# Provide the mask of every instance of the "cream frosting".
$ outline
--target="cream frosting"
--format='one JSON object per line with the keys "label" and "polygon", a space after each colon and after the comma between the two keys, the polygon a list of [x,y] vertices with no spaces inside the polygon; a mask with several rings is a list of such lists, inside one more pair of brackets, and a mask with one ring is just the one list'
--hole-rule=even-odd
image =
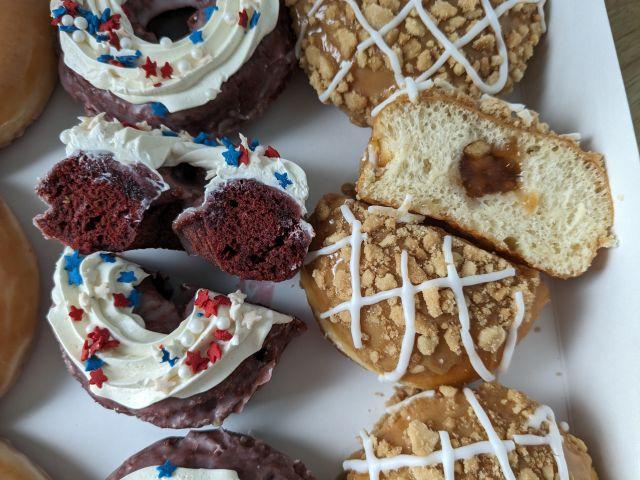
{"label": "cream frosting", "polygon": [[[108,36],[91,34],[82,15],[64,12],[61,0],[50,1],[52,17],[60,19],[60,43],[65,65],[99,89],[107,90],[126,101],[135,104],[159,102],[170,112],[184,110],[202,105],[216,98],[224,82],[240,69],[245,62],[251,57],[261,40],[275,28],[279,12],[279,2],[275,0],[222,0],[206,12],[208,20],[195,34],[173,42],[165,37],[158,43],[152,43],[135,36],[134,30],[122,7],[126,0],[90,0],[78,1],[81,7],[99,18],[108,9],[112,15],[120,15],[118,28],[113,30],[118,37],[120,48],[113,47],[108,40],[98,41]],[[168,63],[173,71],[169,78],[164,78],[158,70],[155,75],[147,76],[144,70],[140,68],[147,58],[156,63],[158,69]],[[109,64],[107,55],[116,60],[120,58],[134,58],[131,68]],[[246,11],[245,26],[239,21],[243,11]],[[68,15],[71,19],[64,20],[63,15]]]}
{"label": "cream frosting", "polygon": [[[67,247],[56,265],[54,274],[53,303],[47,317],[59,342],[70,359],[84,374],[89,381],[94,381],[94,376],[106,376],[102,385],[90,384],[91,393],[133,409],[143,408],[170,397],[186,398],[209,390],[223,381],[247,358],[261,349],[264,341],[273,325],[291,322],[292,317],[258,306],[244,303],[245,295],[239,291],[225,296],[203,289],[198,291],[194,308],[173,332],[167,335],[147,330],[141,317],[132,311],[140,294],[135,288],[148,275],[137,265],[111,254],[100,252],[83,257]],[[86,361],[82,355],[84,342],[96,328],[106,329],[107,339],[118,341],[117,345],[100,349]],[[199,352],[206,360],[210,348],[218,348],[219,358],[213,363],[207,362],[207,368],[195,374],[187,353]],[[216,298],[224,300],[213,315],[203,302],[217,302]],[[218,331],[225,331],[226,340],[219,339]]]}
{"label": "cream frosting", "polygon": [[[193,469],[178,467],[171,476],[171,480],[240,480],[238,476],[237,472],[231,470],[213,469]],[[146,467],[129,474],[122,478],[122,480],[156,480],[158,477],[158,467]]]}
{"label": "cream frosting", "polygon": [[[67,155],[71,155],[78,151],[89,152],[112,152],[116,161],[128,165],[142,163],[159,176],[158,169],[162,167],[171,167],[185,162],[206,170],[209,182],[204,193],[208,194],[231,180],[242,179],[253,179],[286,193],[300,206],[302,215],[306,214],[305,203],[309,193],[305,172],[297,164],[279,157],[267,156],[268,150],[264,145],[251,146],[245,137],[241,136],[242,144],[248,155],[248,163],[229,164],[224,155],[228,155],[232,148],[237,154],[238,148],[232,147],[226,139],[226,146],[221,146],[214,140],[206,140],[219,145],[212,146],[194,142],[194,138],[185,132],[175,133],[169,130],[152,129],[145,123],[138,124],[136,128],[125,126],[117,120],[107,121],[104,114],[93,117],[79,117],[80,123],[60,134],[60,139],[66,146]],[[168,189],[167,185],[163,183],[163,189]]]}

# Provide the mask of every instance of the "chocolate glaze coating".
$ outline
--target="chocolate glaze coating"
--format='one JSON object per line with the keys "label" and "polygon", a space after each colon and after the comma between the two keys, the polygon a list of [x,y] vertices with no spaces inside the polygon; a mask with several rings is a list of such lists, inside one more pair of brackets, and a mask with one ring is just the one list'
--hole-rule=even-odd
{"label": "chocolate glaze coating", "polygon": [[119,480],[131,473],[146,467],[160,465],[168,459],[175,465],[186,468],[227,469],[236,471],[240,480],[315,480],[315,478],[300,460],[294,460],[270,447],[263,442],[252,437],[220,429],[209,431],[191,431],[185,438],[173,437],[158,441],[131,457],[109,476],[106,480]]}
{"label": "chocolate glaze coating", "polygon": [[115,160],[111,154],[87,154],[79,153],[56,164],[37,186],[36,192],[50,207],[46,212],[35,217],[34,222],[47,238],[55,238],[84,254],[102,250],[116,252],[144,248],[184,249],[219,266],[222,270],[245,279],[280,281],[293,277],[301,266],[311,240],[311,236],[300,227],[301,209],[289,196],[276,189],[252,180],[236,180],[211,193],[203,204],[205,177],[204,170],[184,164],[158,171],[170,189],[161,193],[158,176],[142,164],[127,166]]}
{"label": "chocolate glaze coating", "polygon": [[[306,331],[306,324],[295,317],[290,323],[274,325],[264,341],[262,349],[246,359],[223,381],[211,389],[184,399],[171,397],[141,409],[131,409],[111,400],[95,395],[90,391],[87,378],[63,351],[63,358],[68,369],[95,401],[104,407],[124,414],[134,416],[163,428],[197,428],[208,425],[220,425],[226,417],[233,413],[240,413],[246,404],[257,390],[271,379],[272,373],[288,343],[295,337]],[[167,333],[174,330],[184,318],[184,312],[192,308],[193,295],[197,289],[189,286],[175,298],[171,295],[171,288],[165,280],[158,276],[153,276],[142,281],[139,289],[142,293],[139,307],[135,310],[145,321],[146,328],[163,333]],[[190,297],[188,304],[184,302]]]}
{"label": "chocolate glaze coating", "polygon": [[[94,115],[104,112],[110,117],[131,124],[145,121],[155,128],[164,125],[175,131],[185,130],[194,136],[203,131],[218,136],[235,134],[242,125],[259,117],[283,90],[297,63],[294,51],[295,41],[288,10],[282,5],[275,29],[264,37],[252,55],[238,71],[222,84],[220,93],[212,100],[200,106],[159,116],[153,114],[150,103],[136,105],[128,102],[107,91],[95,87],[64,64],[64,54],[60,55],[59,72],[62,85],[73,98],[83,104],[86,115]],[[156,35],[144,30],[140,23],[147,18],[140,12],[144,10],[144,4],[133,7],[134,2],[130,0],[126,4],[131,12],[137,12],[132,17],[139,20],[133,24],[137,34],[152,41]],[[171,9],[192,5],[199,8],[216,2],[190,1],[176,1],[171,2]],[[196,16],[192,24],[201,22]]]}

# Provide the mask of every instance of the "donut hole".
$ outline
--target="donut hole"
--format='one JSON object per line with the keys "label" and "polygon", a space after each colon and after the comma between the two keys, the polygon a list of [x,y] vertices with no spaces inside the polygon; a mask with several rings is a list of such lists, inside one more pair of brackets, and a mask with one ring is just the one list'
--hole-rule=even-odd
{"label": "donut hole", "polygon": [[187,7],[184,7],[173,10],[162,12],[150,19],[145,28],[149,32],[154,34],[157,39],[168,37],[173,41],[177,41],[189,35],[192,29],[192,18],[197,11],[197,8]]}

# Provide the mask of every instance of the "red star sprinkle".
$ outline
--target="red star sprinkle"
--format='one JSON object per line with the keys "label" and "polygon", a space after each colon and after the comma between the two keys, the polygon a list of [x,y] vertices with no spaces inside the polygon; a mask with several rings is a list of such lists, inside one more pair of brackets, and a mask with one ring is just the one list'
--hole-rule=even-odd
{"label": "red star sprinkle", "polygon": [[163,84],[160,82],[156,82],[158,83],[154,83],[153,86],[156,87],[156,88],[161,86]]}
{"label": "red star sprinkle", "polygon": [[222,356],[222,352],[218,344],[214,342],[212,342],[207,352],[208,357],[212,364],[216,363]]}
{"label": "red star sprinkle", "polygon": [[116,48],[117,50],[121,50],[120,40],[117,34],[114,32],[110,30],[111,31],[108,31],[109,40],[108,40],[110,44]]}
{"label": "red star sprinkle", "polygon": [[103,385],[108,379],[104,373],[102,368],[98,369],[90,372],[90,377],[89,384],[91,385],[95,385],[99,388],[102,388]]}
{"label": "red star sprinkle", "polygon": [[114,14],[105,22],[100,25],[99,30],[100,31],[107,31],[116,30],[120,28],[120,14]]}
{"label": "red star sprinkle", "polygon": [[162,78],[168,79],[172,78],[173,68],[169,63],[170,62],[165,62],[165,64],[161,67],[160,71]]}
{"label": "red star sprinkle", "polygon": [[117,347],[120,343],[118,340],[110,339],[110,333],[108,329],[102,328],[96,326],[93,331],[88,334],[82,348],[81,361],[85,361],[99,351]]}
{"label": "red star sprinkle", "polygon": [[279,153],[276,149],[271,146],[267,146],[269,147],[265,150],[265,156],[267,156],[269,158],[280,158],[280,154]]}
{"label": "red star sprinkle", "polygon": [[248,150],[242,145],[240,145],[239,149],[241,153],[241,154],[238,160],[239,164],[243,164],[248,165],[249,163],[249,157]]}
{"label": "red star sprinkle", "polygon": [[204,289],[200,289],[197,293],[196,299],[194,302],[195,305],[202,308],[205,303],[209,300],[209,291]]}
{"label": "red star sprinkle", "polygon": [[214,333],[214,337],[218,340],[224,341],[228,341],[232,339],[233,336],[229,331],[225,330],[216,329]]}
{"label": "red star sprinkle", "polygon": [[60,17],[52,19],[50,23],[52,26],[56,26],[60,24],[61,22],[62,16],[60,16]]}
{"label": "red star sprinkle", "polygon": [[124,294],[120,293],[114,293],[113,296],[114,301],[114,305],[117,307],[125,307],[129,306],[129,301]]}
{"label": "red star sprinkle", "polygon": [[209,318],[213,315],[217,316],[219,306],[230,306],[231,302],[226,296],[222,295],[218,295],[211,299],[209,297],[209,290],[199,290],[195,300],[194,305],[203,309],[205,317]]}
{"label": "red star sprinkle", "polygon": [[84,313],[83,309],[79,308],[76,307],[72,305],[69,311],[69,317],[73,320],[77,322],[81,321]]}
{"label": "red star sprinkle", "polygon": [[64,0],[63,3],[64,8],[66,9],[68,14],[74,16],[78,14],[77,7],[78,9],[78,5],[75,1],[71,0]]}
{"label": "red star sprinkle", "polygon": [[157,76],[157,64],[156,62],[152,62],[150,58],[147,55],[146,61],[147,62],[140,67],[144,70],[146,74],[146,78],[150,78],[152,76]]}
{"label": "red star sprinkle", "polygon": [[245,8],[241,12],[239,12],[239,17],[238,24],[242,27],[246,29],[247,28],[248,20],[248,14]]}
{"label": "red star sprinkle", "polygon": [[196,351],[186,351],[187,358],[184,363],[191,367],[192,374],[196,374],[207,369],[208,367],[209,359],[201,356],[200,352]]}

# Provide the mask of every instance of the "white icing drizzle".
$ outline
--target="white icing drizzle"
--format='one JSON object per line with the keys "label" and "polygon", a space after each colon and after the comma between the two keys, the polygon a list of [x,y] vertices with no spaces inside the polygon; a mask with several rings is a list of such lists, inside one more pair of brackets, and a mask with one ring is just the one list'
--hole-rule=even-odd
{"label": "white icing drizzle", "polygon": [[[110,399],[129,408],[140,409],[170,397],[186,398],[209,390],[224,380],[247,358],[261,349],[264,341],[273,325],[292,322],[292,317],[265,308],[244,303],[245,295],[239,291],[226,296],[228,307],[223,304],[209,318],[202,307],[195,306],[173,332],[166,335],[147,330],[141,317],[133,312],[133,299],[125,306],[121,302],[141,294],[135,289],[147,275],[140,267],[119,257],[101,252],[82,257],[67,247],[56,265],[54,274],[53,303],[47,317],[57,338],[67,355],[89,381],[94,370],[101,368],[107,379],[102,386],[89,385],[93,394]],[[83,345],[89,333],[98,328],[108,331],[108,338],[118,340],[118,346],[95,351],[92,368],[82,356]],[[205,358],[213,342],[220,348],[220,358],[202,371],[195,373],[187,364],[187,352],[199,352]],[[211,299],[220,294],[200,289],[198,295]],[[226,330],[230,338],[223,340],[214,336],[217,330]],[[82,309],[81,317],[75,320],[70,314],[76,308]]]}
{"label": "white icing drizzle", "polygon": [[503,373],[507,371],[510,365],[517,342],[518,336],[518,330],[524,320],[525,306],[522,292],[519,291],[514,294],[516,305],[516,316],[514,321],[509,330],[508,337],[507,337],[503,352],[501,362],[498,368],[498,373]]}
{"label": "white icing drizzle", "polygon": [[[371,116],[375,117],[386,105],[401,95],[407,95],[412,102],[416,99],[419,92],[431,87],[433,83],[431,79],[436,72],[452,58],[462,65],[473,82],[483,93],[498,94],[505,86],[508,79],[509,62],[507,49],[499,20],[501,16],[519,4],[536,4],[541,18],[542,28],[546,32],[544,12],[545,0],[508,0],[494,8],[489,0],[481,0],[486,15],[477,21],[462,37],[453,41],[442,31],[424,8],[422,0],[409,0],[396,16],[378,30],[374,29],[369,23],[362,12],[356,0],[343,0],[351,7],[357,20],[369,36],[356,47],[354,55],[361,52],[374,45],[386,56],[395,79],[397,90],[372,110]],[[433,63],[431,67],[416,77],[404,76],[402,66],[396,53],[383,38],[388,32],[397,27],[415,10],[426,27],[444,49],[442,55]],[[498,79],[492,84],[487,84],[467,59],[462,49],[484,31],[488,27],[494,31],[497,40],[498,54],[502,60],[500,65]],[[318,96],[322,102],[327,101],[336,88],[349,72],[353,64],[353,58],[341,62],[340,67],[325,91]],[[314,16],[319,10],[323,0],[316,0],[307,15]],[[306,32],[306,28],[302,28],[298,39],[297,52]]]}
{"label": "white icing drizzle", "polygon": [[419,223],[424,222],[425,216],[419,214],[409,213],[412,206],[413,195],[407,194],[400,206],[396,209],[392,207],[372,205],[367,208],[368,212],[376,214],[381,214],[396,218],[399,223]]}
{"label": "white icing drizzle", "polygon": [[410,404],[419,399],[426,398],[432,398],[435,394],[435,390],[426,390],[428,391],[423,391],[409,397],[399,402],[389,406],[385,410],[386,413],[389,414],[397,413]]}
{"label": "white icing drizzle", "polygon": [[[396,368],[379,376],[380,381],[397,382],[403,377],[407,370],[415,339],[415,308],[414,295],[430,288],[448,288],[452,290],[458,307],[458,316],[461,329],[460,333],[464,349],[474,369],[484,381],[493,381],[497,377],[487,369],[477,352],[471,333],[470,317],[463,289],[465,287],[503,280],[516,274],[515,270],[512,266],[497,272],[460,277],[455,266],[452,249],[452,237],[448,235],[443,238],[443,254],[447,269],[447,276],[427,280],[418,285],[412,285],[408,275],[408,254],[404,249],[401,253],[401,268],[402,286],[367,296],[362,296],[360,285],[360,255],[362,243],[366,240],[361,232],[361,222],[357,220],[347,205],[343,204],[340,208],[344,218],[352,227],[351,235],[340,240],[334,244],[308,254],[305,263],[309,263],[320,256],[333,253],[347,246],[351,246],[350,267],[352,297],[347,301],[343,302],[320,314],[321,320],[344,311],[350,311],[352,340],[356,349],[362,348],[362,338],[360,314],[362,308],[396,297],[400,297],[405,321],[405,330],[402,341],[401,350]],[[516,294],[516,323],[524,318],[524,302],[519,302]],[[509,344],[505,350],[508,358],[503,363],[507,366],[511,359],[513,347]]]}
{"label": "white icing drizzle", "polygon": [[[159,102],[170,112],[185,110],[202,105],[216,98],[224,82],[240,69],[252,55],[263,38],[275,28],[279,12],[279,2],[275,0],[222,0],[209,11],[210,18],[198,31],[202,37],[194,41],[190,36],[174,41],[164,37],[159,43],[152,43],[135,36],[133,28],[122,7],[124,0],[87,0],[79,2],[81,7],[100,17],[103,11],[110,9],[112,15],[120,15],[120,28],[113,30],[120,40],[120,49],[87,33],[83,22],[84,29],[73,32],[60,31],[59,36],[65,64],[97,88],[109,91],[115,95],[133,104]],[[131,69],[98,61],[102,54],[115,57],[139,55],[139,59]],[[158,73],[147,78],[140,66],[145,63],[147,57],[157,64]],[[239,24],[239,14],[246,8],[249,22],[257,13],[257,24],[252,22],[245,28]],[[158,71],[167,61],[174,69],[169,79],[164,77]],[[60,0],[51,0],[50,7],[52,11],[61,7]]]}
{"label": "white icing drizzle", "polygon": [[[230,149],[225,146],[210,146],[194,142],[194,138],[184,131],[176,134],[167,130],[152,129],[145,123],[138,124],[136,129],[125,125],[116,120],[108,121],[103,113],[93,117],[80,117],[80,124],[60,133],[60,139],[66,146],[67,156],[79,151],[94,153],[112,152],[115,160],[126,165],[142,163],[157,174],[164,190],[168,189],[157,170],[162,167],[170,167],[185,163],[206,169],[208,182],[204,193],[208,194],[230,181],[240,179],[253,179],[287,194],[300,206],[302,215],[306,214],[305,202],[308,196],[308,187],[305,172],[296,164],[283,158],[267,157],[265,145],[257,145],[252,151],[245,137],[241,136],[243,147],[247,150],[248,164],[240,163],[236,166],[228,164],[224,156]],[[285,175],[288,181],[285,187],[276,175]],[[311,231],[311,227],[303,221],[306,231]],[[173,136],[166,136],[168,131]]]}
{"label": "white icing drizzle", "polygon": [[[507,480],[516,480],[515,475],[509,463],[507,454],[515,450],[516,445],[529,446],[549,446],[553,453],[561,480],[569,480],[568,468],[562,447],[562,437],[555,422],[553,411],[547,406],[540,406],[529,419],[527,427],[539,429],[544,421],[548,424],[549,434],[544,436],[530,434],[522,435],[514,435],[512,440],[500,440],[487,414],[471,389],[465,388],[463,392],[476,417],[486,433],[488,440],[453,448],[450,441],[449,432],[439,430],[441,449],[424,456],[403,454],[379,459],[375,454],[373,437],[365,431],[360,432],[365,458],[343,461],[343,470],[369,474],[369,480],[379,480],[380,473],[407,468],[431,467],[442,465],[444,473],[444,480],[455,480],[455,461],[468,459],[481,455],[495,455],[500,465],[502,473]],[[434,396],[426,395],[422,397],[413,396],[403,402]],[[405,407],[406,403],[401,402],[395,406],[401,405]],[[396,409],[393,413],[401,409]]]}
{"label": "white icing drizzle", "polygon": [[[179,467],[171,474],[171,480],[240,480],[238,474],[234,470],[218,469],[194,469]],[[158,467],[149,466],[131,473],[122,478],[122,480],[157,480],[159,477]]]}

